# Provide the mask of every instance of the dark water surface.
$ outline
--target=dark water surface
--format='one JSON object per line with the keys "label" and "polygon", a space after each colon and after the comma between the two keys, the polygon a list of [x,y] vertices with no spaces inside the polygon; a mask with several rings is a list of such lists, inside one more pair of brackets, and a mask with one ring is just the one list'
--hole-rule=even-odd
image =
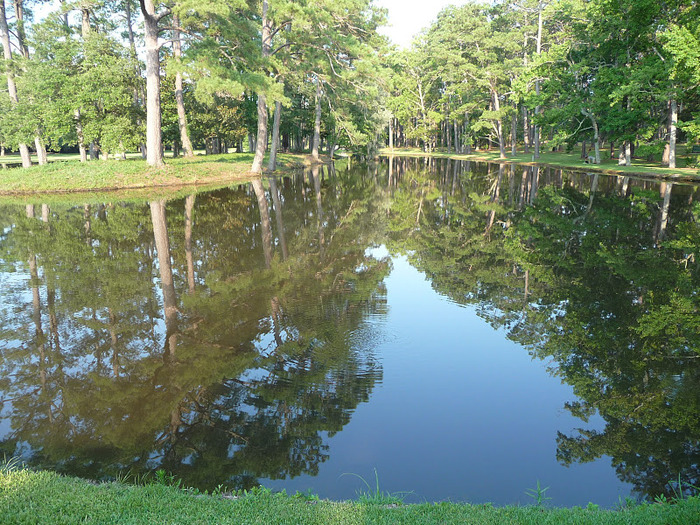
{"label": "dark water surface", "polygon": [[166,200],[119,202],[84,200],[73,204],[0,205],[0,453],[22,456],[30,465],[99,480],[163,470],[197,488],[266,486],[339,499],[352,498],[378,475],[381,490],[410,492],[406,501],[441,500],[531,504],[524,491],[541,483],[554,505],[616,504],[621,497],[648,498],[673,491],[673,479],[700,486],[700,333],[698,187],[566,172],[553,169],[397,158],[377,165],[343,165]]}

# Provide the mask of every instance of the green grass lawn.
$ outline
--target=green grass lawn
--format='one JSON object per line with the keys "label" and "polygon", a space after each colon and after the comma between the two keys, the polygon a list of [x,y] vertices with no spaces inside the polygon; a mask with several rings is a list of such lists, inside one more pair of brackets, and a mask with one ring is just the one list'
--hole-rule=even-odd
{"label": "green grass lawn", "polygon": [[[56,158],[44,166],[35,166],[26,169],[18,168],[0,170],[0,195],[86,191],[102,191],[106,190],[169,187],[186,185],[222,183],[249,178],[254,176],[250,171],[253,159],[253,153],[212,155],[208,156],[200,155],[190,159],[180,158],[167,158],[165,167],[161,169],[152,169],[140,157],[123,160],[99,160],[81,163],[71,156]],[[281,171],[301,168],[308,162],[305,155],[281,154],[278,157],[278,166]]]}
{"label": "green grass lawn", "polygon": [[301,524],[492,524],[632,524],[636,525],[657,524],[689,525],[700,522],[700,497],[687,498],[674,503],[636,505],[615,510],[602,510],[591,504],[588,508],[549,508],[526,506],[496,508],[490,505],[474,505],[451,503],[430,503],[409,505],[354,501],[334,502],[321,500],[307,496],[292,496],[261,490],[238,496],[223,494],[209,496],[163,484],[138,486],[115,483],[94,483],[74,478],[63,477],[51,472],[35,472],[23,469],[0,469],[0,524],[61,524],[84,523],[107,524]]}
{"label": "green grass lawn", "polygon": [[[672,169],[662,166],[660,162],[633,159],[630,166],[619,166],[616,159],[609,158],[609,153],[605,151],[600,165],[585,164],[581,158],[578,152],[567,153],[559,152],[542,152],[541,156],[537,163],[559,167],[576,169],[588,171],[598,171],[611,174],[648,175],[659,177],[678,178],[700,180],[700,173],[697,165],[698,155],[685,154],[686,148],[682,148],[678,164],[682,167]],[[498,150],[479,151],[469,154],[449,154],[444,151],[433,152],[430,156],[469,160],[500,161]],[[387,148],[380,151],[383,156],[397,155],[406,156],[426,156],[420,149],[412,148],[396,148],[392,151]],[[521,164],[530,164],[535,162],[532,153],[519,152],[514,156],[508,152],[505,161]],[[686,168],[685,164],[693,164]]]}

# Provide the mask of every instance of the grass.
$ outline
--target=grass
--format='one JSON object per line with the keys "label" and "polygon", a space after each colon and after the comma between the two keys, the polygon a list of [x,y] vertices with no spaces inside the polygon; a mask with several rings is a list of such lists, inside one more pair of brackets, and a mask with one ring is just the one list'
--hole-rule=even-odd
{"label": "grass", "polygon": [[416,524],[472,523],[485,524],[645,524],[696,524],[700,515],[700,497],[679,499],[673,503],[642,504],[613,511],[600,509],[593,505],[587,508],[495,507],[488,505],[474,505],[451,503],[428,503],[413,505],[387,505],[383,503],[355,501],[335,502],[270,492],[266,489],[259,489],[236,495],[224,494],[206,495],[158,482],[142,486],[127,485],[116,482],[98,484],[45,471],[36,472],[17,467],[0,469],[0,524],[61,524],[84,523],[107,524],[173,524],[177,523],[260,524]]}
{"label": "grass", "polygon": [[[600,165],[594,165],[584,164],[578,152],[567,153],[546,151],[542,153],[537,163],[545,165],[580,170],[588,172],[594,171],[617,175],[642,175],[689,180],[700,180],[700,176],[697,164],[699,155],[679,154],[679,166],[689,163],[694,165],[672,169],[662,166],[660,162],[637,159],[632,159],[631,166],[619,166],[616,159],[611,159],[607,151],[603,152],[608,158],[604,156]],[[436,157],[497,162],[501,161],[498,150],[483,150],[470,154],[449,154],[443,151],[433,152],[430,156]],[[519,150],[516,156],[508,154],[505,162],[523,164],[535,164],[532,153],[525,153]],[[420,149],[412,148],[394,148],[393,155],[408,156],[427,156]],[[383,156],[389,156],[393,152],[387,148],[380,151]]]}
{"label": "grass", "polygon": [[[87,163],[77,162],[69,155],[43,166],[35,166],[25,169],[17,168],[0,170],[0,195],[24,195],[34,193],[61,193],[83,191],[139,190],[144,189],[181,187],[187,185],[202,185],[223,184],[255,177],[249,170],[253,160],[253,153],[204,156],[200,155],[190,159],[180,158],[168,158],[164,168],[158,169],[150,168],[142,158],[132,158],[125,160],[92,161]],[[301,168],[309,163],[306,156],[295,154],[281,154],[278,158],[278,166],[281,171]]]}

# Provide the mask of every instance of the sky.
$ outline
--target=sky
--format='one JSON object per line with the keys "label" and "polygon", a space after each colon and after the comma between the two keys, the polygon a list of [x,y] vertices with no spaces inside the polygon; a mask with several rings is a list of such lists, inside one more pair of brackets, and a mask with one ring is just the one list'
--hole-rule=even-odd
{"label": "sky", "polygon": [[[409,47],[413,37],[422,29],[427,27],[436,19],[439,12],[449,5],[464,5],[468,0],[374,0],[375,5],[388,9],[388,27],[383,27],[380,31],[400,47],[405,48]],[[56,9],[57,1],[53,1],[35,6],[35,13],[39,19],[52,10]]]}
{"label": "sky", "polygon": [[375,5],[388,9],[389,27],[384,27],[380,31],[391,39],[394,43],[403,48],[408,48],[413,37],[422,29],[427,27],[436,19],[439,12],[448,5],[464,5],[467,0],[375,0]]}

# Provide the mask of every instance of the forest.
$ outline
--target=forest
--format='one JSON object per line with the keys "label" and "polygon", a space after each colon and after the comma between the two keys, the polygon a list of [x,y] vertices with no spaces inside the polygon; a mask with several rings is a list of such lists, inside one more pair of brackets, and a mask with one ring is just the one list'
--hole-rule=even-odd
{"label": "forest", "polygon": [[396,48],[380,32],[387,13],[369,0],[169,0],[63,0],[50,4],[37,0],[0,0],[0,34],[4,55],[0,94],[0,154],[19,151],[23,166],[47,162],[47,152],[79,152],[82,162],[139,151],[151,167],[163,166],[166,147],[174,155],[192,156],[196,148],[211,153],[254,151],[251,172],[275,171],[277,151],[305,151],[317,160],[323,152],[332,157],[339,149],[373,158],[382,147],[463,153],[492,148],[503,158],[522,150],[536,160],[545,148],[570,151],[580,146],[583,160],[600,165],[602,159],[617,158],[620,164],[630,165],[632,157],[657,160],[674,169],[680,161],[678,150],[692,152],[700,136],[700,3],[680,0],[507,0],[448,7],[404,50]]}

